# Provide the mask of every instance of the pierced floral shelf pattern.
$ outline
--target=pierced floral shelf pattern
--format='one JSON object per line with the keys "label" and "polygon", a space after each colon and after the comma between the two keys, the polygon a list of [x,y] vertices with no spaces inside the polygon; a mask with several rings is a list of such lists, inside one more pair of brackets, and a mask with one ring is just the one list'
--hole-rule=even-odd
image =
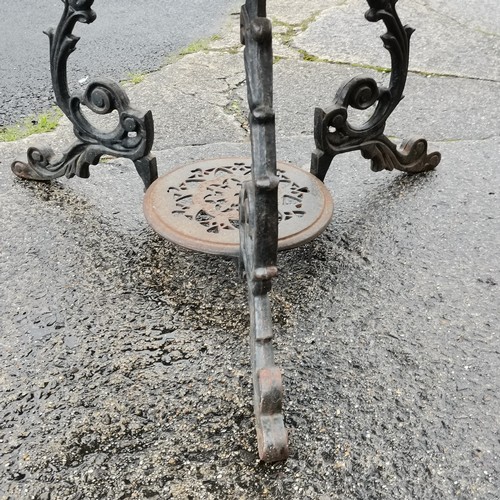
{"label": "pierced floral shelf pattern", "polygon": [[[239,252],[239,195],[242,183],[251,178],[251,160],[244,158],[206,160],[178,168],[166,174],[155,182],[146,193],[144,207],[147,220],[156,231],[170,241],[192,250],[210,253],[237,256]],[[313,176],[300,168],[284,163],[278,163],[279,188],[278,193],[279,227],[279,249],[282,250],[298,246],[312,239],[323,231],[331,219],[333,212],[333,204],[329,191]]]}

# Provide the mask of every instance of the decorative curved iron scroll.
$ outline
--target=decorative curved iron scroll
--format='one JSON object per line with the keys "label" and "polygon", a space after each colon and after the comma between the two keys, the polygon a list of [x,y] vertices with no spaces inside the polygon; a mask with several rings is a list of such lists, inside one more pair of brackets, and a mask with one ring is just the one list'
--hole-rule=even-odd
{"label": "decorative curved iron scroll", "polygon": [[[46,146],[29,148],[27,154],[28,162],[16,161],[12,164],[12,171],[21,178],[33,180],[52,180],[63,176],[89,178],[89,165],[96,165],[103,154],[131,159],[147,188],[157,177],[156,159],[150,155],[154,137],[154,125],[151,111],[143,112],[133,109],[125,92],[117,83],[107,79],[99,79],[90,83],[82,95],[71,95],[68,87],[67,68],[68,58],[76,48],[79,38],[72,34],[77,22],[91,24],[96,18],[96,14],[91,8],[94,0],[62,0],[64,4],[63,14],[56,30],[51,29],[47,32],[50,42],[50,57],[52,82],[57,104],[72,123],[77,141],[57,160],[52,149]],[[116,110],[118,114],[118,123],[112,132],[103,132],[90,123],[82,112],[82,105],[98,115],[108,114]]]}
{"label": "decorative curved iron scroll", "polygon": [[249,304],[251,320],[250,329],[254,394],[254,406],[260,459],[271,462],[287,459],[288,454],[288,438],[282,415],[283,386],[280,369],[275,365],[272,345],[273,331],[270,299],[271,281],[277,274],[278,220],[278,179],[276,166],[275,117],[273,109],[273,80],[272,31],[271,22],[266,17],[266,0],[247,0],[241,11],[241,38],[245,48],[245,63],[247,80],[252,152],[252,180],[244,182],[240,194],[240,244],[241,258],[249,289]]}
{"label": "decorative curved iron scroll", "polygon": [[[410,26],[403,26],[396,11],[397,0],[367,0],[370,7],[365,16],[368,21],[373,22],[383,21],[388,31],[381,37],[391,56],[392,71],[388,88],[379,87],[374,79],[357,77],[345,83],[338,91],[333,105],[325,109],[316,108],[314,129],[316,148],[312,155],[311,172],[320,179],[324,179],[334,157],[339,154],[359,149],[364,157],[371,160],[371,168],[375,171],[396,169],[410,173],[417,173],[434,169],[440,162],[441,156],[439,152],[427,153],[427,141],[423,139],[405,141],[399,150],[384,134],[386,121],[402,99],[408,72],[411,34],[415,31]],[[361,126],[353,126],[348,120],[348,107],[365,110],[376,104],[375,110],[370,119]]]}

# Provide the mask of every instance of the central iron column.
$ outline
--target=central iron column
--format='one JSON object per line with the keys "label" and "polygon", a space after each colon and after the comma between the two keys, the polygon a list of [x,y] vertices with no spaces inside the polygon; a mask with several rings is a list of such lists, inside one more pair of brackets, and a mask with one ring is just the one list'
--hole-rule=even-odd
{"label": "central iron column", "polygon": [[278,179],[276,167],[275,119],[273,107],[273,79],[272,28],[270,20],[266,18],[266,2],[262,0],[248,0],[241,10],[241,40],[245,47],[245,63],[250,114],[249,119],[252,150],[252,179],[243,184],[240,196],[240,237],[241,255],[244,271],[247,278],[251,319],[250,328],[252,365],[254,392],[254,408],[260,459],[267,461],[284,460],[288,455],[288,435],[283,423],[282,409],[283,389],[280,369],[275,365],[272,345],[273,335],[272,316],[269,295],[273,279],[277,274],[278,224]]}

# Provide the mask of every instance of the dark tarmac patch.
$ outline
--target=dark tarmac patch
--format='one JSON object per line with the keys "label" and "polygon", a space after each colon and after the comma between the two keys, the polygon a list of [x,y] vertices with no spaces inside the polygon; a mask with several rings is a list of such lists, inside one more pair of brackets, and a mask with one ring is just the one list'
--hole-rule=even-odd
{"label": "dark tarmac patch", "polygon": [[[335,174],[336,189],[342,192],[333,224],[319,239],[301,248],[279,255],[281,274],[273,289],[277,362],[284,370],[286,424],[290,431],[292,454],[287,463],[268,466],[256,461],[247,331],[246,293],[232,260],[187,253],[163,241],[144,224],[139,231],[108,219],[95,202],[71,189],[71,183],[46,185],[12,181],[2,238],[1,393],[0,402],[1,498],[73,499],[80,498],[348,498],[495,499],[499,490],[498,449],[498,340],[495,336],[498,270],[491,266],[493,197],[471,197],[462,189],[467,173],[457,171],[454,180],[443,172],[415,177],[370,174],[359,171],[354,182],[348,172]],[[474,192],[489,190],[489,176],[475,177]]]}

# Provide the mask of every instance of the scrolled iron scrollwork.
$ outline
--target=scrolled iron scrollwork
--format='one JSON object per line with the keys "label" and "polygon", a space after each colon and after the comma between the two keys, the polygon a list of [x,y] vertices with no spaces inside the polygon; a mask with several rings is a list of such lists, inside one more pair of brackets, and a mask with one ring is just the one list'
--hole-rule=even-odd
{"label": "scrolled iron scrollwork", "polygon": [[[439,164],[441,157],[438,152],[427,154],[427,142],[423,139],[405,141],[399,150],[384,134],[386,121],[402,99],[408,72],[411,36],[414,31],[410,26],[403,26],[396,11],[397,0],[367,0],[370,8],[365,15],[366,19],[371,22],[383,21],[388,31],[381,37],[385,48],[390,52],[392,69],[388,88],[379,86],[373,78],[356,77],[342,85],[336,95],[333,105],[324,109],[316,107],[314,132],[316,148],[312,155],[311,172],[323,181],[334,157],[339,154],[359,149],[364,157],[371,160],[374,171],[395,169],[411,173],[423,172],[433,169]],[[366,110],[375,105],[374,113],[362,126],[354,126],[349,121],[348,109]]]}
{"label": "scrolled iron scrollwork", "polygon": [[[90,175],[89,166],[97,164],[103,155],[128,158],[132,160],[146,187],[150,185],[157,177],[156,159],[150,155],[154,137],[154,125],[151,111],[143,112],[132,108],[127,94],[117,83],[103,78],[90,82],[83,93],[72,95],[68,87],[67,66],[68,58],[76,48],[79,38],[72,33],[77,22],[91,24],[97,17],[92,7],[94,0],[62,0],[64,4],[63,14],[56,30],[51,29],[46,32],[50,41],[50,59],[52,83],[57,104],[72,123],[77,140],[60,158],[56,158],[52,149],[48,146],[28,148],[27,162],[17,160],[12,165],[12,171],[21,178],[33,180],[50,180],[65,176],[69,178],[75,176],[86,178]],[[113,131],[104,132],[89,122],[82,110],[82,105],[95,114],[104,115],[117,111],[118,122]]]}

